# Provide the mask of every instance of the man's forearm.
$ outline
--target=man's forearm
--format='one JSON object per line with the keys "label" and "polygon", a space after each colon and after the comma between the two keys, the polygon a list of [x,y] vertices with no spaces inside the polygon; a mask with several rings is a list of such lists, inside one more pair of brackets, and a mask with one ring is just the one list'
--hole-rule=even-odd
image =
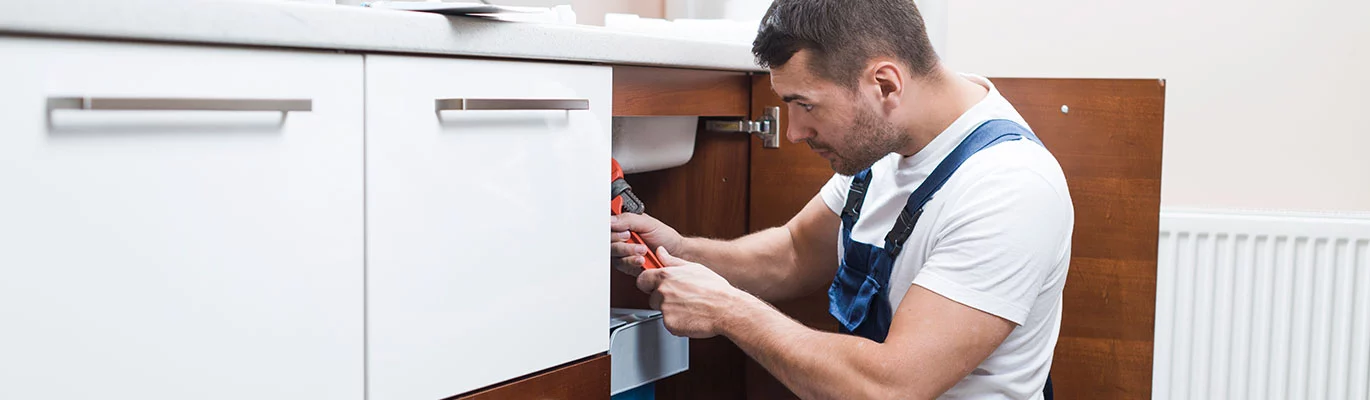
{"label": "man's forearm", "polygon": [[765,230],[734,240],[726,241],[703,238],[685,238],[677,256],[708,266],[735,286],[764,299],[775,301],[792,297],[809,288],[802,282],[809,271],[801,271],[796,259],[793,243],[787,228],[779,227]]}
{"label": "man's forearm", "polygon": [[758,299],[740,300],[723,324],[723,335],[729,338],[799,396],[806,399],[847,399],[930,398],[936,395],[918,393],[909,381],[906,366],[909,360],[900,360],[882,352],[881,344],[859,337],[816,331],[793,320]]}

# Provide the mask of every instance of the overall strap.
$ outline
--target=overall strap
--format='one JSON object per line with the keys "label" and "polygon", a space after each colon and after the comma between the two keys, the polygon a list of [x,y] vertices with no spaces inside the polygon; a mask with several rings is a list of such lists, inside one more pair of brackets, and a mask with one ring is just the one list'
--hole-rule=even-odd
{"label": "overall strap", "polygon": [[868,168],[853,177],[844,207],[840,216],[845,223],[849,217],[853,224],[859,217],[864,201],[865,195],[872,178],[872,170]]}
{"label": "overall strap", "polygon": [[1036,138],[1028,129],[1010,120],[997,119],[983,122],[951,152],[911,194],[905,207],[901,212],[894,226],[885,238],[885,249],[893,257],[897,257],[923,211],[923,207],[961,165],[974,154],[1001,142],[1026,138],[1040,144]]}

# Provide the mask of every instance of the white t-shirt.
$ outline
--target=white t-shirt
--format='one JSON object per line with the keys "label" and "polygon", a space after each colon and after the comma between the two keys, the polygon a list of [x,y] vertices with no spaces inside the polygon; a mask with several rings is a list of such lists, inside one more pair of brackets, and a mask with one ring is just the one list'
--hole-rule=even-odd
{"label": "white t-shirt", "polygon": [[[1064,175],[1056,159],[1043,147],[1026,139],[1001,143],[972,155],[927,203],[900,255],[896,257],[889,285],[891,309],[895,311],[911,285],[916,284],[949,299],[1016,323],[1015,329],[985,361],[941,397],[948,399],[1038,399],[1046,380],[1060,328],[1063,289],[1068,269],[1074,214]],[[966,74],[967,78],[989,89],[989,94],[915,155],[907,157],[893,153],[872,165],[872,179],[852,234],[853,240],[881,247],[911,193],[962,140],[983,122],[993,119],[1006,119],[1028,125],[987,79]],[[821,198],[834,213],[841,214],[852,178],[836,174],[821,190]]]}

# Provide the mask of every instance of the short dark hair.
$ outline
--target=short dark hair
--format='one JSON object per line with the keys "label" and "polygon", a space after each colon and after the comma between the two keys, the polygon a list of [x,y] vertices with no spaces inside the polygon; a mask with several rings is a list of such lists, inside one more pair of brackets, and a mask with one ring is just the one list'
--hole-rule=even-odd
{"label": "short dark hair", "polygon": [[758,64],[766,68],[783,67],[799,50],[810,50],[813,54],[812,68],[816,74],[845,87],[854,88],[862,70],[872,58],[883,56],[892,57],[907,64],[915,76],[926,76],[936,67],[938,59],[928,37],[924,21],[913,0],[775,0],[763,18],[752,50]]}

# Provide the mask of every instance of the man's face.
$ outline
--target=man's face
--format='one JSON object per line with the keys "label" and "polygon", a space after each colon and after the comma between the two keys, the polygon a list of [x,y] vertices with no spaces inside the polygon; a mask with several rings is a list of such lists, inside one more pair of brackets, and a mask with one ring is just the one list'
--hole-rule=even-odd
{"label": "man's face", "polygon": [[864,82],[859,84],[856,90],[841,86],[812,72],[810,68],[811,54],[808,50],[800,50],[785,65],[771,70],[772,87],[788,104],[788,125],[786,135],[792,143],[805,142],[818,154],[829,161],[833,170],[840,174],[850,176],[870,167],[877,161],[907,144],[907,138],[900,129],[887,119],[877,98],[869,94],[879,93],[877,89],[863,88]]}

